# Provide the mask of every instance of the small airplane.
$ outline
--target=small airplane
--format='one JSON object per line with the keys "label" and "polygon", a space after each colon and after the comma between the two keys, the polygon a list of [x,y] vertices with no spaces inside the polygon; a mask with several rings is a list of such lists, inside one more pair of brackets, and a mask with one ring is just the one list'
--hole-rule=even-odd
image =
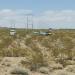
{"label": "small airplane", "polygon": [[53,33],[47,32],[40,32],[40,35],[46,35],[44,36],[50,35]]}
{"label": "small airplane", "polygon": [[42,35],[47,36],[53,34],[50,32],[45,32],[39,31],[41,32],[34,32],[34,34],[38,35]]}
{"label": "small airplane", "polygon": [[40,32],[36,31],[38,32],[33,32],[34,34],[38,35],[42,35],[46,36],[54,34],[52,33],[53,29],[51,28],[49,28],[47,32],[39,31]]}

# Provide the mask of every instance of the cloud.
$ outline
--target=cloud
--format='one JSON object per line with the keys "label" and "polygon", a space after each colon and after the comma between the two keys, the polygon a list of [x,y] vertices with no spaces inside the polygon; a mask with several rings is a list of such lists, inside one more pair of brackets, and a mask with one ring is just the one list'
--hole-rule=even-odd
{"label": "cloud", "polygon": [[[75,25],[75,10],[48,10],[50,11],[46,11],[42,13],[41,12],[41,16],[38,16],[38,22],[40,22],[39,26],[40,24],[43,25],[42,27],[46,28],[47,27],[61,28],[75,28],[74,23]],[[51,25],[51,26],[50,27],[50,25]],[[52,25],[53,25],[53,26],[52,27]],[[72,25],[72,26],[71,27],[71,25]]]}
{"label": "cloud", "polygon": [[[60,28],[64,27],[62,28],[68,27],[66,28],[70,27],[72,26],[70,25],[75,26],[71,24],[75,24],[75,10],[49,10],[47,11],[41,12],[40,14],[36,13],[39,14],[34,16],[33,17],[34,28],[38,28],[36,27],[41,28],[48,28],[50,24],[51,25],[52,24],[51,28],[52,26],[53,28],[55,23],[55,27]],[[15,27],[22,27],[20,28],[26,27],[27,23],[27,14],[30,15],[34,13],[32,10],[28,10],[20,9],[16,10],[6,9],[2,9],[4,10],[0,10],[0,26],[8,26],[9,27],[14,24],[17,26]],[[32,26],[30,26],[32,23],[32,16],[29,16],[29,21],[28,19],[29,25],[30,28]]]}
{"label": "cloud", "polygon": [[40,20],[45,19],[43,20],[44,22],[57,23],[55,24],[60,23],[75,23],[75,11],[71,10],[63,10],[59,11],[47,11],[43,13],[43,16],[39,17],[42,19]]}
{"label": "cloud", "polygon": [[0,26],[4,26],[8,27],[6,26],[10,27],[12,24],[12,27],[14,23],[16,26],[17,27],[23,27],[24,25],[25,23],[26,25],[26,15],[28,14],[32,14],[32,10],[26,10],[22,9],[16,10],[6,9],[2,9],[4,10],[0,10]]}

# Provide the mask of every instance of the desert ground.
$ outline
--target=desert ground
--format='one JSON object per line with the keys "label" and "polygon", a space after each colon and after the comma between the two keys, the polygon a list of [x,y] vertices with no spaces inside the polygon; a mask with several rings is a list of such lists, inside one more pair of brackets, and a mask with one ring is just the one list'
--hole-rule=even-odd
{"label": "desert ground", "polygon": [[[1,58],[0,59],[0,75],[75,75],[75,65],[69,65],[65,67],[61,67],[63,66],[60,64],[54,63],[52,62],[49,67],[41,67],[37,69],[39,70],[33,71],[32,71],[28,68],[24,66],[26,65],[20,62],[25,61],[27,61],[25,57],[3,57]],[[75,63],[74,61],[70,61],[73,62]]]}
{"label": "desert ground", "polygon": [[37,31],[37,32],[41,31],[45,32],[48,30],[28,30],[28,31],[24,29],[16,29],[16,34],[15,36],[11,36],[10,34],[10,30],[7,28],[0,28],[0,75],[75,75],[75,30],[73,29],[56,29],[52,30],[51,34],[50,35],[46,35],[34,34],[35,33],[32,33]]}

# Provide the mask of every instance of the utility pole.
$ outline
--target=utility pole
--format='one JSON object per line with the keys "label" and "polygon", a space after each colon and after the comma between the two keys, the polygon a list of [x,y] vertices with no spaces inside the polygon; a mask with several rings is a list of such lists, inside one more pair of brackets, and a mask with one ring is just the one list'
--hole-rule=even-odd
{"label": "utility pole", "polygon": [[32,16],[32,32],[33,30],[33,14]]}
{"label": "utility pole", "polygon": [[28,26],[29,22],[28,21],[29,20],[28,17],[29,18],[27,14],[27,31],[28,31]]}

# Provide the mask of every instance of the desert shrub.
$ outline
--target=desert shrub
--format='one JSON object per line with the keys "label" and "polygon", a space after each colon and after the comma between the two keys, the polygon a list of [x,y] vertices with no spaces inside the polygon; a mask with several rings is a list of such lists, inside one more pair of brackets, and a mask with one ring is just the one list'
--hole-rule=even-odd
{"label": "desert shrub", "polygon": [[[57,56],[61,54],[61,60],[64,56],[65,55],[70,59],[74,58],[73,57],[74,52],[73,54],[74,51],[72,51],[73,46],[74,48],[74,43],[73,43],[71,38],[68,37],[70,36],[63,35],[62,38],[60,34],[60,37],[54,42],[53,43],[54,45],[52,49],[53,56],[57,57]],[[63,36],[64,36],[64,37],[63,38]],[[58,40],[58,41],[57,42],[57,40]]]}
{"label": "desert shrub", "polygon": [[33,53],[31,62],[32,64],[31,63],[31,68],[32,72],[34,69],[36,71],[39,67],[47,65],[46,64],[44,60],[43,53],[42,55],[41,51],[37,50],[36,49],[34,53]]}
{"label": "desert shrub", "polygon": [[49,39],[45,39],[41,42],[44,47],[51,48],[51,45]]}
{"label": "desert shrub", "polygon": [[38,70],[38,72],[45,74],[49,74],[49,68],[44,67],[40,67]]}
{"label": "desert shrub", "polygon": [[68,57],[68,58],[72,59],[72,49],[74,46],[74,45],[71,39],[69,38],[65,38],[67,37],[61,39],[63,44],[64,44],[64,52]]}
{"label": "desert shrub", "polygon": [[[29,52],[31,53],[27,55],[27,60],[28,58],[27,62],[26,59],[21,61],[21,64],[26,67],[28,68],[32,71],[36,71],[39,67],[44,66],[47,64],[44,62],[44,58],[42,52],[41,54],[41,50],[40,52],[36,47],[36,50],[34,50],[31,52]],[[34,48],[33,47],[33,49],[34,49]],[[26,56],[25,55],[25,57],[26,57]],[[30,57],[30,58],[29,59],[29,57]]]}
{"label": "desert shrub", "polygon": [[25,44],[29,46],[29,44],[33,43],[32,42],[32,39],[31,38],[27,38],[25,42]]}
{"label": "desert shrub", "polygon": [[2,38],[2,42],[0,44],[0,49],[5,48],[3,47],[8,47],[11,43],[13,41],[11,37],[5,37],[7,38]]}
{"label": "desert shrub", "polygon": [[24,29],[21,29],[17,30],[17,35],[21,37],[25,37],[26,35],[26,30]]}
{"label": "desert shrub", "polygon": [[7,48],[5,49],[3,49],[2,52],[1,54],[0,52],[1,56],[6,57],[4,56],[9,57],[13,56],[12,55],[12,50],[8,50]]}
{"label": "desert shrub", "polygon": [[69,72],[74,72],[75,74],[75,66],[73,65],[69,65],[65,67],[65,70]]}
{"label": "desert shrub", "polygon": [[12,56],[17,57],[22,57],[29,56],[29,50],[25,49],[17,48],[13,48],[11,52],[12,52]]}
{"label": "desert shrub", "polygon": [[0,57],[0,64],[2,62],[3,58],[4,57]]}
{"label": "desert shrub", "polygon": [[32,62],[28,59],[26,60],[25,58],[24,60],[20,60],[22,61],[20,62],[23,67],[30,69],[31,63]]}
{"label": "desert shrub", "polygon": [[13,74],[20,75],[29,75],[28,71],[24,69],[20,68],[16,68],[12,70],[11,73],[11,74],[15,75]]}
{"label": "desert shrub", "polygon": [[17,48],[9,49],[6,48],[6,49],[1,50],[0,52],[0,56],[9,57],[14,57],[12,56],[16,57],[20,57],[21,56],[22,57],[27,55],[28,54],[26,50],[24,49]]}

